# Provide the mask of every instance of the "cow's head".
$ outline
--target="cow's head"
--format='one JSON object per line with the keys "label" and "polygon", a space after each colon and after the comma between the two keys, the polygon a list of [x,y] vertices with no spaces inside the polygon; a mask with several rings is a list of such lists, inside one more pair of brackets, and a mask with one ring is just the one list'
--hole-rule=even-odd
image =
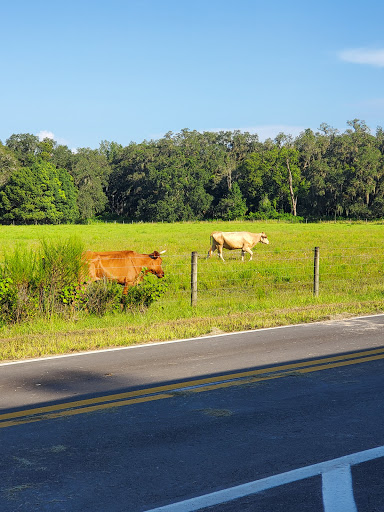
{"label": "cow's head", "polygon": [[163,278],[164,276],[164,272],[161,265],[162,265],[162,258],[159,256],[166,251],[162,251],[160,254],[158,251],[154,251],[153,253],[149,254],[150,259],[151,257],[152,263],[149,269],[149,270],[159,278]]}
{"label": "cow's head", "polygon": [[269,241],[266,234],[263,232],[262,231],[260,241],[265,244],[269,244]]}

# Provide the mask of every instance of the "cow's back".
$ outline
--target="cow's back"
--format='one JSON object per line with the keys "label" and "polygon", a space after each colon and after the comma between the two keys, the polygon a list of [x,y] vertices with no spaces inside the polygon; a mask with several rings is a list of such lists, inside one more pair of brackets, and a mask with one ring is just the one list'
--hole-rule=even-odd
{"label": "cow's back", "polygon": [[137,254],[138,255],[139,254],[134,251],[130,250],[123,250],[119,251],[86,251],[84,254],[86,259],[91,259],[96,257],[100,257],[102,259],[115,259],[115,258],[119,259],[132,256]]}
{"label": "cow's back", "polygon": [[241,249],[244,245],[249,243],[250,241],[249,233],[245,232],[223,232],[223,244],[224,248],[229,249]]}
{"label": "cow's back", "polygon": [[131,255],[127,254],[123,250],[120,254],[106,255],[100,255],[99,261],[100,263],[100,269],[103,273],[103,277],[107,277],[109,278],[118,280],[118,282],[123,283],[127,281],[133,281],[135,277],[134,272]]}
{"label": "cow's back", "polygon": [[116,280],[123,284],[128,281],[134,282],[137,276],[137,272],[135,268],[137,262],[136,255],[141,256],[133,251],[104,251],[100,252],[94,251],[85,251],[84,257],[89,266],[89,274],[92,280],[106,278]]}

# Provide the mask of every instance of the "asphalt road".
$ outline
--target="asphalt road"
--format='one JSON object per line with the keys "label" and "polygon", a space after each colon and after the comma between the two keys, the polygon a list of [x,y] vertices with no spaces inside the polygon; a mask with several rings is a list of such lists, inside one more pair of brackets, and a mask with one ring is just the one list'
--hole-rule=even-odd
{"label": "asphalt road", "polygon": [[[384,315],[241,333],[109,351],[0,365],[0,425],[1,447],[0,472],[0,508],[1,512],[64,511],[141,512],[247,483],[384,445],[383,419]],[[308,478],[212,507],[210,511],[271,511],[323,510],[321,476]],[[381,478],[384,467],[382,458],[352,467],[353,490],[359,512],[384,511],[384,494]]]}

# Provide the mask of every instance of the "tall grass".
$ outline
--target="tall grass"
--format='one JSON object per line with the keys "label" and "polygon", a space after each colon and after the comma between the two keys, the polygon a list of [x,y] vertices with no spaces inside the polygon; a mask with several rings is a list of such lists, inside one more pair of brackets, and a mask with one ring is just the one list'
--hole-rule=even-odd
{"label": "tall grass", "polygon": [[48,318],[65,309],[66,299],[69,290],[74,290],[83,271],[84,265],[82,258],[84,248],[80,240],[72,237],[68,240],[61,240],[51,241],[41,240],[40,246],[37,251],[26,247],[16,246],[12,251],[4,253],[3,264],[0,268],[0,278],[3,284],[1,297],[2,307],[0,314],[0,319],[6,323],[25,321],[39,315]]}

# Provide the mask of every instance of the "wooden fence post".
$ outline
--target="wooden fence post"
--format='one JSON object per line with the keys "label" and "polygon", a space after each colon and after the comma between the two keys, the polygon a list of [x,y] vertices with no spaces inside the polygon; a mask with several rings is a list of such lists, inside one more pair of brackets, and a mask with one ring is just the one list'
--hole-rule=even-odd
{"label": "wooden fence post", "polygon": [[319,247],[315,247],[314,252],[314,280],[313,293],[315,297],[318,297],[319,293]]}
{"label": "wooden fence post", "polygon": [[197,302],[197,252],[193,251],[191,255],[191,306],[196,306]]}

